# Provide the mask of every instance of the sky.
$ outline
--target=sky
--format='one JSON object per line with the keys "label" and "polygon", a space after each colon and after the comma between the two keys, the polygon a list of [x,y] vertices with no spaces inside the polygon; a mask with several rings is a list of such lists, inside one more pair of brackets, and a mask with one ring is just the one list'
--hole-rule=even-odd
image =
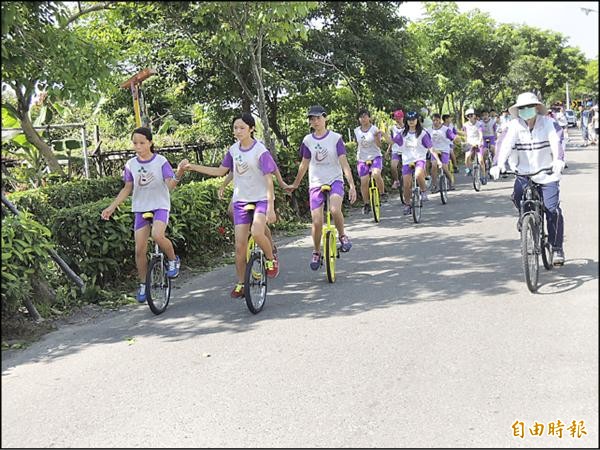
{"label": "sky", "polygon": [[[568,38],[567,44],[580,49],[588,59],[598,58],[599,10],[598,2],[512,2],[491,2],[456,2],[461,12],[465,12],[477,8],[483,12],[487,12],[497,23],[507,23],[524,24],[542,29],[555,31],[561,33]],[[421,2],[409,1],[400,5],[400,14],[412,20],[422,19],[424,9]],[[595,10],[586,14],[581,8],[586,8]]]}

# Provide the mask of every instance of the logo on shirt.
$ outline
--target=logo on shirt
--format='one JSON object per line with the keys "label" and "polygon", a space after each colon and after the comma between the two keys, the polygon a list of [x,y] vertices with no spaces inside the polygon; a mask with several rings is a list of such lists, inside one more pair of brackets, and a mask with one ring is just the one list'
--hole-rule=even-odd
{"label": "logo on shirt", "polygon": [[151,183],[154,179],[154,175],[152,172],[148,172],[144,167],[141,167],[138,171],[138,185],[141,186],[145,186]]}
{"label": "logo on shirt", "polygon": [[238,154],[235,158],[235,168],[236,172],[238,175],[242,175],[246,173],[249,169],[249,166],[247,162],[243,161],[242,155]]}
{"label": "logo on shirt", "polygon": [[326,159],[328,154],[328,150],[327,149],[322,147],[318,142],[315,147],[316,152],[315,157],[315,158],[317,162],[321,162],[325,160]]}

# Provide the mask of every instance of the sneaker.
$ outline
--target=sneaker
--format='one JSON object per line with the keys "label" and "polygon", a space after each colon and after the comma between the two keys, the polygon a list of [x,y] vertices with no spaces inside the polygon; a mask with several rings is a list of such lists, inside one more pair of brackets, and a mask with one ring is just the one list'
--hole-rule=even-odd
{"label": "sneaker", "polygon": [[432,186],[431,189],[431,193],[434,194],[439,192],[438,188],[436,187],[438,186]]}
{"label": "sneaker", "polygon": [[371,209],[370,204],[364,204],[362,212],[365,215],[370,213]]}
{"label": "sneaker", "polygon": [[455,191],[456,189],[456,188],[453,184],[449,184],[448,191]]}
{"label": "sneaker", "polygon": [[565,260],[564,251],[561,249],[554,249],[553,252],[553,265],[556,266],[560,266],[564,265]]}
{"label": "sneaker", "polygon": [[487,183],[487,177],[480,177],[480,180],[482,185],[486,185]]}
{"label": "sneaker", "polygon": [[386,193],[382,193],[381,196],[381,202],[383,203],[388,202],[388,194]]}
{"label": "sneaker", "polygon": [[176,259],[172,261],[168,261],[168,265],[167,276],[170,278],[176,278],[179,274],[180,258],[176,255]]}
{"label": "sneaker", "polygon": [[138,291],[136,295],[136,300],[137,298],[138,303],[145,303],[146,301],[146,287],[145,283],[141,283],[140,282]]}
{"label": "sneaker", "polygon": [[230,294],[232,298],[239,298],[244,297],[244,287],[243,283],[237,283],[234,288],[231,292]]}
{"label": "sneaker", "polygon": [[465,171],[465,173],[467,176],[471,175],[471,170],[470,168],[466,168]]}
{"label": "sneaker", "polygon": [[454,166],[453,169],[453,173],[459,173],[459,171],[458,167]]}
{"label": "sneaker", "polygon": [[343,235],[339,237],[339,239],[341,244],[340,251],[344,252],[348,252],[351,248],[352,244],[347,235]]}
{"label": "sneaker", "polygon": [[392,189],[398,189],[400,185],[400,183],[397,179],[396,181],[394,181],[392,185]]}
{"label": "sneaker", "polygon": [[314,252],[313,250],[312,257],[310,264],[310,268],[315,271],[319,269],[321,262],[321,256],[319,252]]}
{"label": "sneaker", "polygon": [[423,201],[424,202],[429,200],[426,192],[421,192],[421,201]]}
{"label": "sneaker", "polygon": [[403,207],[403,215],[410,215],[412,212],[411,206],[407,205]]}
{"label": "sneaker", "polygon": [[266,273],[269,278],[273,278],[277,277],[279,273],[278,261],[275,257],[273,260],[266,260],[265,263]]}

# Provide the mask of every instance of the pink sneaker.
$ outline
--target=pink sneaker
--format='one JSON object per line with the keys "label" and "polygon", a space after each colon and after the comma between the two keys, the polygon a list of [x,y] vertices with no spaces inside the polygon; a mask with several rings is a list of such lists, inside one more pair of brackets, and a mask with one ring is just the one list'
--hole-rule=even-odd
{"label": "pink sneaker", "polygon": [[399,188],[400,184],[399,180],[395,180],[397,181],[394,181],[392,185],[392,189],[396,189]]}

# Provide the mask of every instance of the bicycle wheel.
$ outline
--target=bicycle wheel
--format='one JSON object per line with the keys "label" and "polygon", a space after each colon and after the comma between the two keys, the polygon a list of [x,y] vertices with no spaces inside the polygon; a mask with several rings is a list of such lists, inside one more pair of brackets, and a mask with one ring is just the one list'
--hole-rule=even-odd
{"label": "bicycle wheel", "polygon": [[147,302],[152,312],[157,315],[163,313],[166,309],[169,303],[171,291],[171,280],[167,275],[167,271],[168,269],[166,259],[161,265],[161,258],[155,257],[150,260],[146,278],[146,290]]}
{"label": "bicycle wheel", "polygon": [[377,224],[380,220],[380,198],[378,189],[375,187],[371,187],[369,190],[370,202],[374,220]]}
{"label": "bicycle wheel", "polygon": [[480,169],[479,165],[474,165],[473,168],[472,172],[473,180],[473,186],[475,190],[475,191],[479,192],[481,188],[481,184]]}
{"label": "bicycle wheel", "polygon": [[536,244],[538,231],[533,215],[527,214],[523,219],[521,231],[521,248],[522,262],[526,283],[529,290],[533,293],[537,292],[538,283],[539,267],[538,252],[536,248]]}
{"label": "bicycle wheel", "polygon": [[413,189],[412,195],[411,204],[413,219],[415,223],[419,223],[421,216],[422,202],[421,198],[420,189],[417,187]]}
{"label": "bicycle wheel", "polygon": [[[262,309],[266,300],[267,290],[267,278],[263,254],[260,252],[256,252],[251,255],[246,267],[246,271],[244,281],[244,295],[247,307],[254,314],[259,313]],[[259,277],[255,275],[259,273]]]}
{"label": "bicycle wheel", "polygon": [[448,184],[446,175],[445,174],[442,169],[442,173],[440,174],[439,181],[439,190],[442,204],[446,204],[447,203],[448,195],[448,188],[447,184]]}
{"label": "bicycle wheel", "polygon": [[335,268],[337,255],[336,240],[336,233],[332,230],[328,230],[325,235],[324,248],[326,267],[326,272],[329,283],[334,283],[336,279]]}
{"label": "bicycle wheel", "polygon": [[542,237],[541,249],[542,261],[545,269],[550,271],[553,267],[553,253],[551,245],[548,241],[547,236]]}

